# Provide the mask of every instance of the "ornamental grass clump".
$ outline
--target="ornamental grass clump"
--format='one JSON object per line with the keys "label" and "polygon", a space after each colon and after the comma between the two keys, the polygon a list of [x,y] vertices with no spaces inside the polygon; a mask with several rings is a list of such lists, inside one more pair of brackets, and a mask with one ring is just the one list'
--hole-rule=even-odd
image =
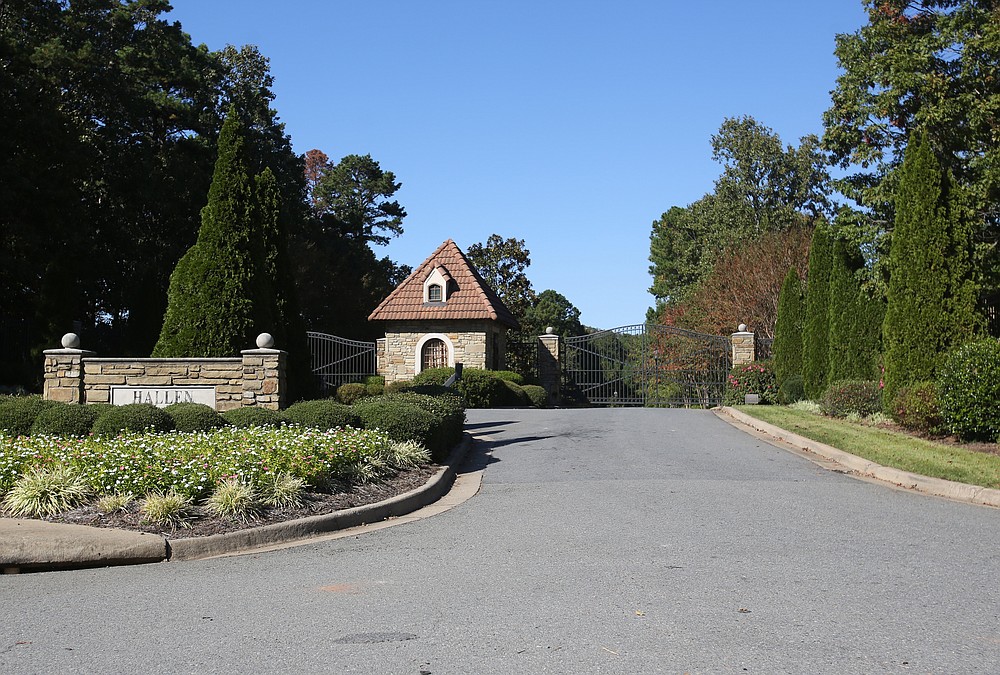
{"label": "ornamental grass clump", "polygon": [[287,472],[281,472],[265,479],[258,485],[259,497],[265,505],[277,508],[292,508],[301,506],[306,502],[305,493],[307,485],[305,481]]}
{"label": "ornamental grass clump", "polygon": [[125,494],[108,494],[101,497],[95,503],[96,508],[104,514],[108,514],[127,511],[131,505],[135,500],[135,496],[126,492]]}
{"label": "ornamental grass clump", "polygon": [[217,484],[215,490],[205,503],[205,508],[208,513],[246,523],[257,518],[260,514],[261,508],[257,493],[253,486],[242,482],[234,478],[227,478]]}
{"label": "ornamental grass clump", "polygon": [[430,452],[420,442],[412,441],[393,442],[391,446],[392,458],[392,462],[397,468],[404,469],[414,468],[421,465],[429,463],[431,460]]}
{"label": "ornamental grass clump", "polygon": [[197,516],[197,511],[190,497],[173,492],[152,492],[143,499],[140,506],[140,512],[144,523],[162,526],[169,526],[173,531],[178,527],[189,528],[192,522]]}
{"label": "ornamental grass clump", "polygon": [[52,516],[72,509],[79,505],[91,494],[91,490],[85,479],[66,466],[59,465],[50,467],[37,467],[22,475],[15,483],[4,499],[4,506],[9,513],[15,517],[39,517]]}

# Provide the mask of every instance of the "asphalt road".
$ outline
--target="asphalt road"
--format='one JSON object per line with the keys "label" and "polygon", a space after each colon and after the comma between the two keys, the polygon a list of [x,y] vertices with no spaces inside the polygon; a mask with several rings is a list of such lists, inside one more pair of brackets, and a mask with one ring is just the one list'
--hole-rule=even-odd
{"label": "asphalt road", "polygon": [[260,554],[196,562],[0,577],[0,673],[261,672],[412,673],[683,673],[687,672],[996,673],[1000,657],[1000,511],[913,494],[831,472],[728,426],[708,411],[618,409],[550,411],[469,411],[470,430],[491,440],[482,490],[473,500],[432,518],[353,537]]}

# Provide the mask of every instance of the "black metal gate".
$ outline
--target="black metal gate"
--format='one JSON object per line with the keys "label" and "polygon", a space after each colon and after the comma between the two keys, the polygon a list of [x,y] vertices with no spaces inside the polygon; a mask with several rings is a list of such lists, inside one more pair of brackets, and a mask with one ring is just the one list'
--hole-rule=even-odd
{"label": "black metal gate", "polygon": [[328,394],[342,384],[352,382],[361,382],[367,377],[376,373],[377,367],[376,348],[378,343],[355,341],[332,335],[311,331],[307,333],[312,361],[312,371],[317,378],[324,394]]}
{"label": "black metal gate", "polygon": [[729,338],[702,334],[669,326],[638,324],[566,339],[563,372],[564,388],[567,394],[574,395],[594,405],[662,407],[707,407],[721,405],[731,364],[731,343]]}

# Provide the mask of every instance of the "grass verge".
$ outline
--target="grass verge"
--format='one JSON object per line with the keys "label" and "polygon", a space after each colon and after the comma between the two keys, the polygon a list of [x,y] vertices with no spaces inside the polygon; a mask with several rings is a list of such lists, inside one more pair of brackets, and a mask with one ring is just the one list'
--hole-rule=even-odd
{"label": "grass verge", "polygon": [[916,438],[886,429],[875,428],[781,406],[738,406],[741,412],[789,431],[883,465],[921,475],[992,488],[1000,488],[1000,456],[988,454]]}

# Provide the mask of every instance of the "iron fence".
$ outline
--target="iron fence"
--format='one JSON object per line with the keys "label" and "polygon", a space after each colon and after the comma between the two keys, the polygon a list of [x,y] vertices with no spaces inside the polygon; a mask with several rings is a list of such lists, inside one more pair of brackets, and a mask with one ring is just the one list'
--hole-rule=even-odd
{"label": "iron fence", "polygon": [[324,395],[331,394],[339,385],[351,382],[360,382],[377,372],[377,343],[351,340],[328,334],[311,331],[307,333],[311,356],[312,370]]}

